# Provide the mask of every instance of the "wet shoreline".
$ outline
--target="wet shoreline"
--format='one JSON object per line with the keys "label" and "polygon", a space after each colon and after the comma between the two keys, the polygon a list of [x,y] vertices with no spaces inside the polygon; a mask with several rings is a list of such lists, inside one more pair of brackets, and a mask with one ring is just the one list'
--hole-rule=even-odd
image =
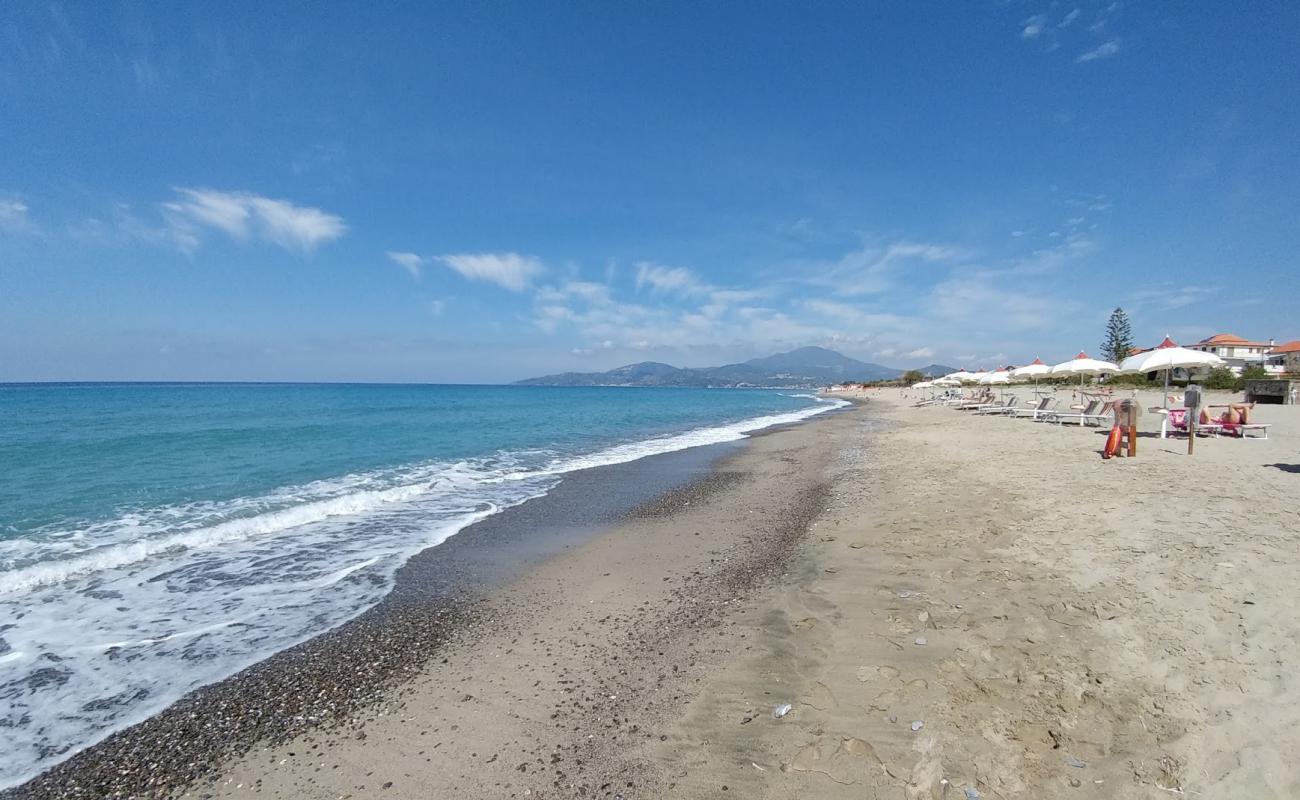
{"label": "wet shoreline", "polygon": [[[194,690],[157,715],[114,734],[21,785],[1,792],[3,800],[34,798],[160,797],[217,775],[221,765],[261,742],[285,741],[308,730],[332,726],[385,699],[447,646],[473,639],[491,620],[482,601],[493,589],[525,572],[529,567],[585,542],[631,515],[670,513],[689,497],[702,497],[726,487],[729,477],[715,468],[720,461],[743,450],[747,440],[653,456],[627,463],[572,472],[548,494],[484,519],[441,544],[417,554],[397,572],[394,587],[381,603],[340,626],[276,654],[220,682]],[[788,426],[779,426],[750,435],[767,436]]]}

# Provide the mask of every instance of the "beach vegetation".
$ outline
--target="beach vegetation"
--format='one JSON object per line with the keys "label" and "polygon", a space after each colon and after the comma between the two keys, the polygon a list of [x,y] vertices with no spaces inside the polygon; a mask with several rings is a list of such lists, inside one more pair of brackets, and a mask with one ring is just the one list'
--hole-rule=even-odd
{"label": "beach vegetation", "polygon": [[921,371],[913,369],[905,372],[900,381],[905,385],[909,385],[924,380],[925,376]]}
{"label": "beach vegetation", "polygon": [[1241,379],[1226,367],[1219,367],[1211,370],[1203,382],[1205,388],[1215,390],[1238,391],[1242,385]]}
{"label": "beach vegetation", "polygon": [[1102,346],[1103,357],[1113,363],[1118,364],[1128,357],[1134,343],[1131,326],[1126,313],[1121,307],[1116,307],[1112,313],[1107,323],[1105,336]]}
{"label": "beach vegetation", "polygon": [[1109,377],[1106,381],[1107,386],[1117,386],[1139,388],[1148,388],[1155,385],[1147,373],[1116,375]]}

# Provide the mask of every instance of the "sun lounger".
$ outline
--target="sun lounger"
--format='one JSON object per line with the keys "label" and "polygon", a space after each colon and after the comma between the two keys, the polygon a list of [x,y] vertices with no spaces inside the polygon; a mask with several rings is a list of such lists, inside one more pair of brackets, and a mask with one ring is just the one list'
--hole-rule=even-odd
{"label": "sun lounger", "polygon": [[1088,403],[1082,412],[1074,413],[1050,412],[1042,416],[1042,420],[1059,424],[1077,421],[1080,426],[1089,425],[1103,425],[1106,419],[1113,419],[1113,415],[1109,411],[1101,412],[1106,403],[1099,400],[1095,400]]}
{"label": "sun lounger", "polygon": [[991,405],[976,409],[976,414],[981,415],[1003,415],[1012,413],[1016,410],[1017,398],[1014,396],[1009,396],[1003,403],[995,405]]}
{"label": "sun lounger", "polygon": [[[1269,423],[1235,423],[1220,421],[1212,424],[1217,425],[1223,433],[1234,436],[1238,438],[1250,438],[1267,439]],[[1248,431],[1256,431],[1259,435],[1250,437],[1246,436]]]}
{"label": "sun lounger", "polygon": [[[1187,409],[1183,408],[1168,409],[1166,417],[1162,422],[1161,431],[1161,438],[1167,438],[1169,434],[1176,433],[1188,434]],[[1223,429],[1223,425],[1217,422],[1198,423],[1195,428],[1198,435],[1217,437]]]}
{"label": "sun lounger", "polygon": [[954,407],[960,410],[974,410],[984,406],[990,405],[990,397],[985,396],[977,399],[967,400],[959,403]]}
{"label": "sun lounger", "polygon": [[1014,417],[1029,417],[1036,421],[1040,416],[1050,413],[1049,409],[1057,400],[1051,396],[1044,396],[1039,398],[1038,403],[1031,407],[1017,408],[1011,410],[1010,414]]}

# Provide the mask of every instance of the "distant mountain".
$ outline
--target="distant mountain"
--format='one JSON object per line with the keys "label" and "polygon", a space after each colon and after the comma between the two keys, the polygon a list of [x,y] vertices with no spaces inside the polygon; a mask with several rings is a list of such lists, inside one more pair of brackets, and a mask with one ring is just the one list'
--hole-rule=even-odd
{"label": "distant mountain", "polygon": [[[516,383],[523,385],[576,386],[768,387],[789,388],[810,388],[847,381],[884,380],[899,377],[904,371],[854,359],[828,349],[817,347],[804,347],[789,352],[718,367],[700,368],[679,368],[659,362],[641,362],[598,373],[566,373],[527,379]],[[956,370],[933,365],[922,370],[941,369],[945,375]]]}
{"label": "distant mountain", "polygon": [[941,377],[958,371],[958,369],[953,367],[936,364],[932,364],[922,367],[915,368],[920,372],[929,377]]}

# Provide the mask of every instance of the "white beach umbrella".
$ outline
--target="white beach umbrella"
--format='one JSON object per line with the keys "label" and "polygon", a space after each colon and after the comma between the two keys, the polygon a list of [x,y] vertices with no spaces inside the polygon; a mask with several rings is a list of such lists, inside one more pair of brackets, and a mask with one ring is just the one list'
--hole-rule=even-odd
{"label": "white beach umbrella", "polygon": [[1170,375],[1175,368],[1213,368],[1226,365],[1224,360],[1213,354],[1181,347],[1166,336],[1162,343],[1153,349],[1127,358],[1120,364],[1120,373],[1134,374],[1161,371],[1165,371],[1164,397],[1163,404],[1167,407]]}
{"label": "white beach umbrella", "polygon": [[1036,394],[1038,385],[1039,378],[1052,372],[1052,367],[1043,363],[1040,358],[1036,358],[1033,362],[1025,366],[1011,370],[1011,378],[1018,381],[1023,380],[1033,380]]}
{"label": "white beach umbrella", "polygon": [[982,370],[968,374],[963,382],[975,384],[979,383],[982,379],[988,375],[987,371]]}
{"label": "white beach umbrella", "polygon": [[1074,359],[1052,366],[1051,375],[1072,375],[1076,374],[1080,376],[1080,389],[1082,389],[1084,375],[1096,375],[1104,373],[1114,373],[1118,371],[1118,366],[1112,363],[1093,359],[1081,350]]}
{"label": "white beach umbrella", "polygon": [[959,383],[963,383],[967,381],[972,374],[965,369],[961,369],[944,377],[944,380],[948,380],[955,381]]}
{"label": "white beach umbrella", "polygon": [[1017,380],[1026,380],[1033,379],[1036,383],[1037,379],[1052,372],[1052,367],[1043,363],[1038,357],[1031,364],[1011,370],[1011,378]]}
{"label": "white beach umbrella", "polygon": [[978,382],[982,385],[993,386],[995,385],[999,387],[999,400],[1003,398],[1002,388],[1010,383],[1010,372],[1004,368],[987,373]]}
{"label": "white beach umbrella", "polygon": [[930,381],[921,381],[912,385],[910,388],[917,389],[927,389],[932,387],[933,383]]}

